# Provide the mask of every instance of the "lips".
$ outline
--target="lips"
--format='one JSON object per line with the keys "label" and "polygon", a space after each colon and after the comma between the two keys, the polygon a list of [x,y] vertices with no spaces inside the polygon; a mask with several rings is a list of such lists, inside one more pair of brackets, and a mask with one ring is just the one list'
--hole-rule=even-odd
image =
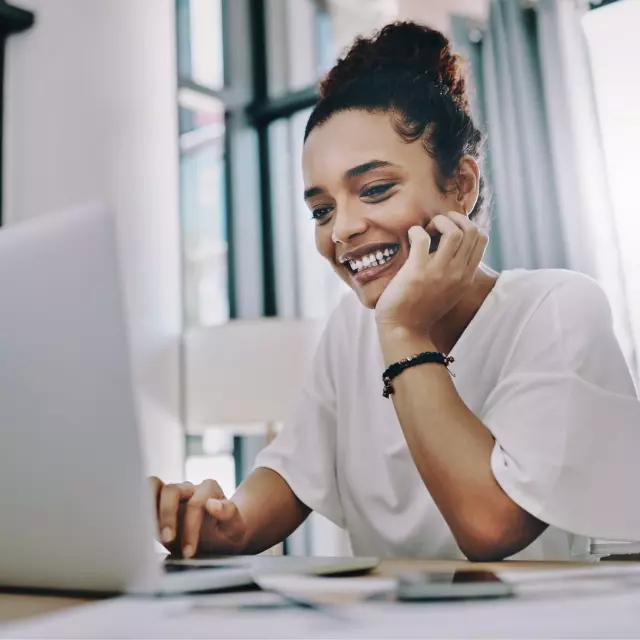
{"label": "lips", "polygon": [[352,271],[350,267],[347,267],[350,273],[351,279],[361,286],[366,284],[376,279],[385,273],[389,269],[393,267],[393,265],[398,259],[399,250],[388,257],[383,263],[368,267],[356,272]]}
{"label": "lips", "polygon": [[355,250],[343,253],[339,258],[338,263],[345,264],[354,272],[361,271],[364,267],[376,266],[376,263],[383,262],[397,252],[400,248],[398,244],[383,243],[370,244],[364,245]]}

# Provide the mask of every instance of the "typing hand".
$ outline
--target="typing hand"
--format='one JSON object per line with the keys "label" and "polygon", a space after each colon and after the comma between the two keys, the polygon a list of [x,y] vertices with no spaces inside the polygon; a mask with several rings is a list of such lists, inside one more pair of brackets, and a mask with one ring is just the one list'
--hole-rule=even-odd
{"label": "typing hand", "polygon": [[177,484],[164,484],[158,477],[151,477],[149,481],[155,498],[159,539],[166,548],[173,554],[189,558],[199,554],[215,553],[229,554],[242,552],[246,535],[246,525],[241,513],[235,504],[226,498],[218,483],[213,480],[207,480],[196,486],[188,482]]}

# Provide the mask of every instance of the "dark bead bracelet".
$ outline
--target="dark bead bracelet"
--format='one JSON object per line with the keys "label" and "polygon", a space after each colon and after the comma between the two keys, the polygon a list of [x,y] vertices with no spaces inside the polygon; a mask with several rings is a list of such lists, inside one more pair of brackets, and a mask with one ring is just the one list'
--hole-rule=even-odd
{"label": "dark bead bracelet", "polygon": [[[406,369],[420,364],[431,363],[440,364],[447,367],[454,362],[453,358],[444,355],[438,352],[424,352],[406,358],[389,366],[384,372],[382,377],[384,385],[383,391],[383,395],[386,399],[395,391],[391,383],[391,381]],[[454,375],[450,370],[449,372],[453,377]]]}

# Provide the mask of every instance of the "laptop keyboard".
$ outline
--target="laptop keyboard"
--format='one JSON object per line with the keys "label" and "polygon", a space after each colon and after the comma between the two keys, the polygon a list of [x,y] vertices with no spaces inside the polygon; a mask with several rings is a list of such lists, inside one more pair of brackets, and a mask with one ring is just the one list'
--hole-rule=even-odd
{"label": "laptop keyboard", "polygon": [[165,562],[163,566],[165,572],[170,574],[194,571],[210,570],[221,569],[238,568],[238,565],[234,565],[230,564],[226,565],[217,564],[215,565],[209,564],[185,563]]}

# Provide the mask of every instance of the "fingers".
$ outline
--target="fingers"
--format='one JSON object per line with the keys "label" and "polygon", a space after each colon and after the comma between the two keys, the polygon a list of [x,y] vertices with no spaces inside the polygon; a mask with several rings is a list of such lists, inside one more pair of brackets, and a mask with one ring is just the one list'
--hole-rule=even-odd
{"label": "fingers", "polygon": [[217,520],[221,522],[226,522],[232,519],[238,514],[238,510],[236,504],[226,499],[208,499],[205,505],[205,508],[208,513]]}
{"label": "fingers", "polygon": [[475,271],[482,261],[487,246],[489,241],[488,235],[484,232],[480,232],[468,262],[469,268]]}
{"label": "fingers", "polygon": [[431,219],[426,231],[432,233],[436,231],[442,234],[437,251],[432,255],[434,264],[442,266],[452,261],[463,241],[464,237],[464,233],[460,226],[448,217],[440,214]]}
{"label": "fingers", "polygon": [[178,528],[178,511],[181,502],[187,500],[193,496],[194,492],[194,486],[190,483],[186,482],[181,484],[174,484],[164,485],[161,489],[159,496],[157,509],[158,511],[158,528],[160,535],[160,541],[164,544],[169,544],[175,540]]}
{"label": "fingers", "polygon": [[477,225],[472,222],[464,214],[453,211],[447,214],[447,217],[455,223],[463,231],[463,238],[461,243],[455,256],[455,262],[464,267],[468,264],[475,247],[477,241],[481,233]]}
{"label": "fingers", "polygon": [[218,527],[227,539],[232,540],[239,540],[244,534],[244,522],[240,511],[235,503],[229,500],[225,499],[220,500],[216,499],[209,499],[205,506],[207,513],[217,521]]}
{"label": "fingers", "polygon": [[218,483],[212,480],[206,480],[198,486],[186,506],[182,531],[182,549],[183,557],[188,558],[192,557],[196,553],[207,502],[210,498],[221,499],[225,499],[224,494]]}
{"label": "fingers", "polygon": [[428,263],[431,243],[431,238],[424,228],[418,226],[414,226],[409,229],[408,234],[410,249],[408,261],[417,262],[419,266]]}

